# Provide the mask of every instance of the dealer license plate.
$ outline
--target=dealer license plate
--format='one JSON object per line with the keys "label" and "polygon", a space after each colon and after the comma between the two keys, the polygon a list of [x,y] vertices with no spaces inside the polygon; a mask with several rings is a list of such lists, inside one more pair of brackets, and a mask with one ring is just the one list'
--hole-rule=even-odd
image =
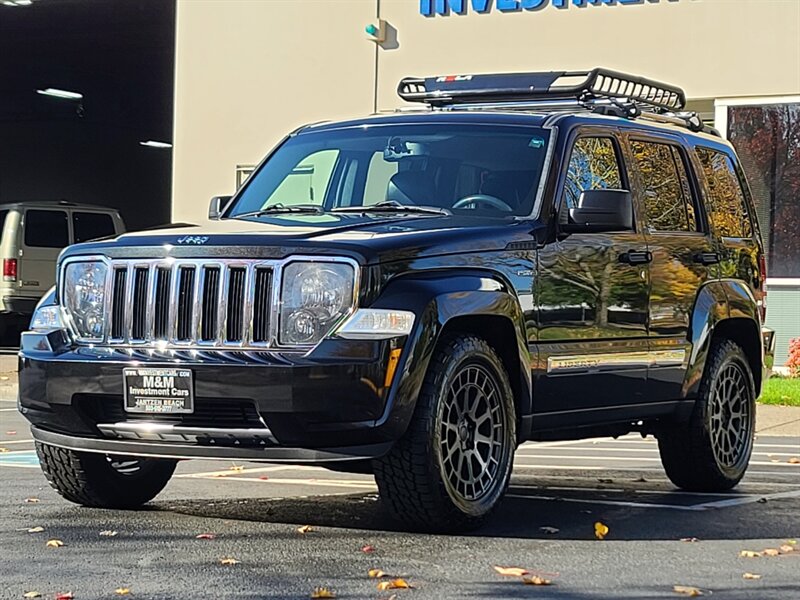
{"label": "dealer license plate", "polygon": [[191,370],[184,369],[136,368],[127,368],[123,370],[124,384],[125,408],[126,412],[159,414],[192,413],[194,406],[193,381]]}

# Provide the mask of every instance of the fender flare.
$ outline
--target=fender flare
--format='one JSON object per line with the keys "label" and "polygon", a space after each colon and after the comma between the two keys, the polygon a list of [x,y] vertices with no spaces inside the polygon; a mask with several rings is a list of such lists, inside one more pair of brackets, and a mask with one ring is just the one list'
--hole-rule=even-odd
{"label": "fender flare", "polygon": [[523,310],[511,284],[495,271],[476,269],[439,269],[398,276],[389,282],[370,308],[400,308],[414,312],[416,317],[413,329],[404,346],[397,372],[399,376],[391,387],[383,415],[375,425],[386,425],[399,436],[404,433],[411,419],[430,360],[443,331],[457,319],[464,317],[495,317],[507,319],[514,328],[517,350],[512,354],[519,362],[519,381],[512,381],[512,386],[517,392],[516,402],[520,419],[532,413],[531,355],[528,346]]}
{"label": "fender flare", "polygon": [[[749,288],[740,281],[723,279],[705,284],[699,291],[692,313],[689,337],[691,348],[688,365],[682,391],[683,398],[695,397],[699,388],[714,335],[726,321],[730,323],[734,319],[752,321],[756,326],[756,333],[763,365],[763,350],[758,332],[760,328],[760,316],[756,300]],[[761,373],[753,372],[754,377],[760,380]]]}

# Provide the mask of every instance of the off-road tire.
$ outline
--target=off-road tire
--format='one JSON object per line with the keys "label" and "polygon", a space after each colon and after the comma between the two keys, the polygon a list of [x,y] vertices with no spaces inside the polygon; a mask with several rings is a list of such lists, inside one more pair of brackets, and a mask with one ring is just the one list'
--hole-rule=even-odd
{"label": "off-road tire", "polygon": [[[755,386],[750,366],[742,348],[730,340],[721,339],[713,342],[707,361],[697,400],[689,421],[663,428],[657,435],[662,463],[669,478],[677,487],[690,491],[717,492],[728,490],[736,486],[745,474],[752,452],[755,428]],[[720,435],[714,435],[720,421],[718,406],[727,404],[729,413],[731,403],[738,405],[743,414],[734,428],[739,431],[738,443],[720,442]],[[740,378],[741,385],[726,387],[722,379],[731,379],[731,373]],[[729,452],[732,460],[722,460],[718,455],[735,446],[738,450]],[[724,390],[734,388],[741,391],[733,393],[730,399]]]}
{"label": "off-road tire", "polygon": [[[429,365],[408,430],[387,455],[375,461],[373,467],[381,498],[391,517],[408,529],[450,532],[471,530],[480,526],[497,507],[508,487],[516,444],[516,418],[513,394],[507,373],[495,350],[483,339],[472,335],[452,334],[440,340]],[[445,474],[447,461],[443,457],[441,432],[443,413],[449,388],[468,369],[481,369],[491,377],[499,395],[496,410],[502,413],[502,433],[497,434],[502,446],[494,475],[486,485],[487,491],[483,497],[468,502],[458,495]],[[451,475],[461,471],[459,466]],[[479,402],[475,399],[476,413]]]}
{"label": "off-road tire", "polygon": [[[40,465],[49,483],[61,496],[70,501],[88,507],[119,509],[132,509],[141,506],[156,496],[166,485],[174,472],[176,460],[123,457],[113,457],[107,455],[69,450],[37,442],[36,447]],[[114,464],[127,465],[127,468],[115,468]],[[133,460],[139,463],[132,467]]]}

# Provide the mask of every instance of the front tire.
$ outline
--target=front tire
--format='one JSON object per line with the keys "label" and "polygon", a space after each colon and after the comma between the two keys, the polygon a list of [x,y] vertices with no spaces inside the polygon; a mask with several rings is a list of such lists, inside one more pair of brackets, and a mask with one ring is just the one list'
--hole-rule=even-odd
{"label": "front tire", "polygon": [[176,467],[176,460],[114,456],[69,450],[37,442],[36,447],[40,465],[49,483],[61,496],[70,501],[88,507],[119,509],[130,509],[138,507],[152,499],[166,486]]}
{"label": "front tire", "polygon": [[675,485],[685,490],[705,492],[718,492],[728,490],[736,486],[745,474],[753,448],[755,425],[755,386],[750,366],[742,349],[731,340],[720,340],[712,345],[696,404],[689,421],[663,430],[658,436],[658,440],[662,463],[669,478]]}
{"label": "front tire", "polygon": [[460,334],[446,337],[439,343],[429,366],[409,429],[386,456],[374,462],[374,471],[380,494],[393,518],[414,529],[445,531],[463,531],[479,527],[498,505],[508,487],[516,444],[516,420],[512,389],[501,359],[486,341],[476,336]]}

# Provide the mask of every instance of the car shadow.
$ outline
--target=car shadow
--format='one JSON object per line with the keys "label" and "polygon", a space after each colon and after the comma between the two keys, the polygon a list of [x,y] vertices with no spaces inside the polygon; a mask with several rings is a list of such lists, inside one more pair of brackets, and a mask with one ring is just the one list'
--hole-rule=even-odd
{"label": "car shadow", "polygon": [[[617,483],[605,478],[590,486],[578,485],[572,480],[549,480],[546,486],[532,478],[514,481],[498,510],[483,527],[465,535],[550,540],[595,540],[595,522],[606,524],[610,530],[607,538],[617,540],[700,540],[785,538],[797,532],[800,510],[800,497],[769,499],[770,490],[765,487],[762,494],[742,493],[695,495],[671,490],[660,484],[638,484],[636,489],[627,489],[628,482]],[[395,532],[406,532],[414,530],[390,518],[376,492],[281,498],[190,499],[154,503],[155,508],[189,515],[223,519]],[[699,505],[742,498],[743,504],[708,508]]]}

